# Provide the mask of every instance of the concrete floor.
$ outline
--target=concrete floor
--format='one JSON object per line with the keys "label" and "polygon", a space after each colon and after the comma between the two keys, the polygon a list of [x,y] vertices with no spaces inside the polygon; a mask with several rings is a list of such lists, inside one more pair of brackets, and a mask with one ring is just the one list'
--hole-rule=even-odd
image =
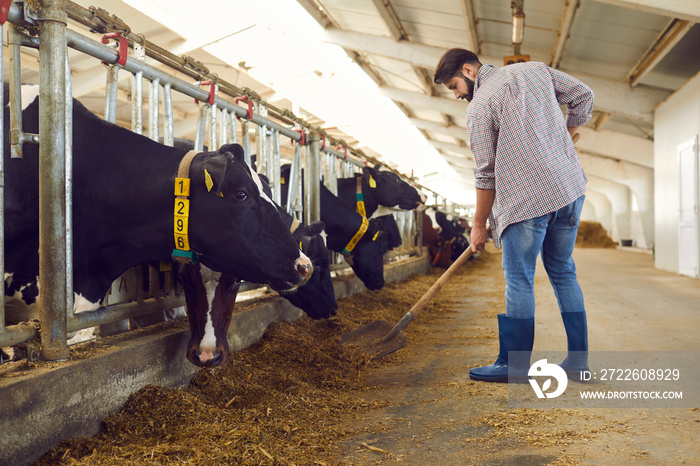
{"label": "concrete floor", "polygon": [[[350,464],[446,464],[455,465],[636,464],[700,464],[700,407],[697,384],[693,394],[695,405],[689,408],[647,408],[642,402],[630,408],[511,408],[509,385],[470,381],[469,368],[492,363],[498,352],[496,314],[505,312],[500,252],[490,247],[488,260],[466,266],[475,267],[473,275],[457,276],[440,291],[454,312],[420,317],[411,325],[417,326],[408,346],[396,353],[390,363],[378,368],[373,379],[377,387],[368,394],[369,400],[387,402],[388,408],[366,414],[360,421],[365,433],[345,441],[342,460]],[[577,249],[574,254],[588,312],[590,348],[592,352],[649,351],[700,351],[700,281],[655,269],[651,254],[630,249]],[[541,265],[536,275],[536,351],[565,351],[566,337],[552,289]],[[585,387],[590,385],[570,382],[570,386]],[[691,366],[696,381],[700,372]]]}
{"label": "concrete floor", "polygon": [[[619,249],[575,249],[574,257],[588,315],[590,348],[595,351],[700,351],[700,280],[655,269],[652,254],[633,249],[623,248]],[[537,275],[537,293],[541,302],[536,315],[537,322],[543,324],[551,309],[556,309],[556,303],[541,265]],[[557,326],[552,333],[552,339],[564,335]]]}

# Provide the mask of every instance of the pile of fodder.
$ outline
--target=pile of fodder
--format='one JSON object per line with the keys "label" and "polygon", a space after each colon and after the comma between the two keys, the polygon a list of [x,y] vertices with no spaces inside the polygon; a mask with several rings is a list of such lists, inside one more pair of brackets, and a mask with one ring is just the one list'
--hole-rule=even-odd
{"label": "pile of fodder", "polygon": [[[325,320],[315,321],[305,317],[297,321],[276,323],[269,327],[260,341],[245,350],[233,353],[229,362],[220,368],[200,370],[185,390],[150,385],[131,395],[121,410],[105,419],[100,432],[95,437],[70,439],[45,454],[36,464],[97,464],[114,465],[150,463],[237,464],[336,464],[341,446],[340,439],[361,432],[365,427],[358,419],[369,410],[385,407],[386,403],[370,402],[363,399],[363,391],[372,388],[367,382],[368,372],[379,365],[396,364],[393,356],[370,362],[368,355],[351,346],[340,344],[343,333],[379,319],[396,323],[438,278],[441,270],[423,275],[417,274],[400,283],[387,283],[382,290],[370,291],[338,300],[338,316]],[[423,330],[418,322],[405,331],[416,337]],[[434,310],[443,305],[438,295],[429,305]]]}
{"label": "pile of fodder", "polygon": [[599,222],[585,221],[580,221],[578,231],[575,247],[592,248],[613,248],[619,245],[618,243],[613,241]]}

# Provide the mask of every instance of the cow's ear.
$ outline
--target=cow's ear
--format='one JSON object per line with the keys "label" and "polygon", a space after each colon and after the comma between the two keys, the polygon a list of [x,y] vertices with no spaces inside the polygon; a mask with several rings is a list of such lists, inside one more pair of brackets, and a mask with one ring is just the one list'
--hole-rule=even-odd
{"label": "cow's ear", "polygon": [[317,235],[321,233],[325,228],[325,226],[324,222],[320,221],[316,221],[311,223],[308,227],[308,231],[310,235]]}
{"label": "cow's ear", "polygon": [[377,172],[378,171],[382,168],[383,165],[379,162],[375,164],[374,168]]}
{"label": "cow's ear", "polygon": [[371,188],[376,188],[377,186],[376,180],[378,172],[375,168],[367,167],[363,167],[363,175],[367,180],[368,183]]}
{"label": "cow's ear", "polygon": [[244,160],[244,152],[242,147],[238,144],[226,144],[221,146],[217,152],[223,154],[228,152],[234,155],[237,160]]}
{"label": "cow's ear", "polygon": [[212,193],[223,196],[222,189],[224,182],[234,163],[236,163],[229,154],[216,154],[205,158],[202,162],[194,176],[200,176],[207,190]]}

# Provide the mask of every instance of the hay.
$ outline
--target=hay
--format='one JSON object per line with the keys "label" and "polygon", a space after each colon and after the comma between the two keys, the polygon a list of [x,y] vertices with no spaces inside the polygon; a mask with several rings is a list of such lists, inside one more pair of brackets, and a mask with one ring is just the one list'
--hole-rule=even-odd
{"label": "hay", "polygon": [[589,221],[580,221],[575,247],[592,248],[613,248],[619,245],[618,243],[613,241],[607,234],[607,233],[600,223]]}
{"label": "hay", "polygon": [[[36,464],[106,465],[191,463],[200,464],[337,464],[341,446],[339,440],[361,431],[363,425],[356,420],[369,410],[385,407],[387,402],[367,402],[362,393],[371,388],[367,381],[367,374],[378,366],[396,364],[391,356],[375,362],[368,361],[366,355],[339,343],[343,333],[376,320],[398,321],[434,282],[443,270],[436,270],[424,275],[415,275],[400,283],[387,283],[382,290],[366,292],[339,300],[339,315],[328,320],[314,321],[306,317],[294,322],[275,323],[268,328],[261,340],[249,348],[232,354],[229,362],[221,368],[201,370],[184,390],[150,385],[131,395],[121,410],[105,419],[100,433],[94,437],[70,439],[45,454]],[[440,311],[441,303],[438,295],[426,310]],[[420,335],[420,325],[414,324],[404,331],[410,335]]]}

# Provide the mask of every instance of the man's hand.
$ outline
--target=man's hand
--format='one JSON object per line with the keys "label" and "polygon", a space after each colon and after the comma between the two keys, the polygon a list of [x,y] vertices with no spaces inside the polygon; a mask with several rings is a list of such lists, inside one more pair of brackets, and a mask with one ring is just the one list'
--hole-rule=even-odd
{"label": "man's hand", "polygon": [[471,242],[470,246],[472,250],[472,252],[476,253],[484,250],[485,246],[489,239],[489,234],[487,229],[485,226],[481,226],[473,225],[471,232]]}

